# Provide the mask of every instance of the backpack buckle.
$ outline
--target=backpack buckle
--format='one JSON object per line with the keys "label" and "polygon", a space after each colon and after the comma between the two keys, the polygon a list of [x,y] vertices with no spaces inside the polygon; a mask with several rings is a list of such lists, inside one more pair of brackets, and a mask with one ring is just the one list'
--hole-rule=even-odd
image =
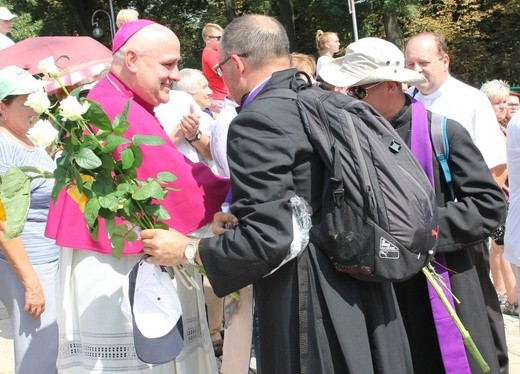
{"label": "backpack buckle", "polygon": [[393,139],[389,146],[390,151],[394,153],[395,154],[399,153],[400,149],[401,151],[402,145],[400,143],[394,140]]}
{"label": "backpack buckle", "polygon": [[340,204],[342,201],[344,197],[344,189],[342,183],[342,181],[336,178],[332,177],[330,179],[332,183],[333,187],[333,196],[335,204]]}

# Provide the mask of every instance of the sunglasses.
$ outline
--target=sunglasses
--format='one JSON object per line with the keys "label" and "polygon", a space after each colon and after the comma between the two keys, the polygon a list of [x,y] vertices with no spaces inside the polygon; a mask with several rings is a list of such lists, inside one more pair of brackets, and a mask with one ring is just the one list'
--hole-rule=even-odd
{"label": "sunglasses", "polygon": [[367,87],[359,86],[351,87],[347,89],[347,93],[348,95],[356,98],[359,100],[363,100],[367,98],[369,94],[368,91],[370,89],[377,86],[383,82],[379,82],[377,83]]}
{"label": "sunglasses", "polygon": [[222,35],[218,36],[207,36],[208,38],[218,40],[216,41],[220,41],[222,37]]}
{"label": "sunglasses", "polygon": [[[222,77],[222,71],[221,67],[229,61],[232,57],[233,53],[213,67],[213,71],[219,76]],[[239,57],[246,58],[248,57],[248,54],[234,54]]]}

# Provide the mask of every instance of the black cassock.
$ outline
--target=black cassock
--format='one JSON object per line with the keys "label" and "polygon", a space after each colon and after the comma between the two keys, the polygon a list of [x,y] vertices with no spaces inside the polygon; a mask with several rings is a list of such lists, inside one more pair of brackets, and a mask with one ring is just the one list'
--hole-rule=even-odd
{"label": "black cassock", "polygon": [[[438,209],[440,230],[437,252],[444,253],[447,266],[450,271],[450,280],[453,293],[462,302],[455,305],[457,313],[490,367],[492,373],[498,373],[499,369],[495,347],[487,315],[482,288],[475,268],[473,256],[476,246],[481,246],[491,233],[502,221],[506,213],[506,204],[501,190],[494,181],[480,152],[473,143],[469,134],[459,123],[449,120],[447,124],[447,133],[449,144],[449,163],[457,202],[449,201],[449,192],[436,160],[433,160],[435,187]],[[409,280],[395,284],[395,289],[408,334],[416,373],[443,373],[444,369],[431,310],[425,276],[421,273]],[[406,106],[390,121],[404,140],[409,143],[410,137],[411,107],[408,99]],[[482,373],[476,363],[467,351],[472,373]]]}
{"label": "black cassock", "polygon": [[[294,69],[276,73],[255,99],[241,110],[230,126],[228,138],[228,157],[232,180],[232,211],[240,220],[239,225],[222,236],[204,239],[200,243],[200,253],[210,281],[217,295],[222,296],[253,283],[259,318],[261,372],[267,374],[300,374],[300,361],[307,362],[309,374],[356,373],[412,373],[412,366],[408,344],[392,284],[363,282],[335,271],[323,253],[312,245],[298,258],[290,261],[270,276],[264,277],[282,262],[289,250],[292,239],[292,213],[289,200],[295,194],[305,198],[314,211],[313,220],[317,220],[320,212],[323,176],[323,166],[308,140],[301,123],[295,102],[288,99],[262,98],[263,93],[274,87],[290,87],[303,82],[293,80]],[[301,335],[307,342],[307,349],[301,344]],[[298,282],[298,273],[308,279]],[[307,329],[307,334],[300,335],[302,327]]]}

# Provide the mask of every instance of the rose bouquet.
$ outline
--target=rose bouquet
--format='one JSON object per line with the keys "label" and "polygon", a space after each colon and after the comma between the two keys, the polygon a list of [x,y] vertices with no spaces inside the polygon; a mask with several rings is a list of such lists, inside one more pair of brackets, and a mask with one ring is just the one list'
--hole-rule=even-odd
{"label": "rose bouquet", "polygon": [[[52,194],[54,199],[64,190],[77,202],[88,226],[91,237],[97,239],[99,227],[99,218],[103,219],[114,257],[120,257],[125,241],[134,241],[138,239],[139,230],[147,228],[168,228],[162,221],[170,218],[168,213],[158,202],[172,189],[166,185],[177,178],[170,172],[161,172],[156,177],[145,180],[137,180],[137,170],[143,160],[140,147],[162,145],[163,139],[152,136],[134,135],[130,140],[122,137],[129,125],[127,118],[130,101],[126,106],[123,112],[111,122],[98,104],[80,96],[80,90],[68,92],[58,77],[58,72],[53,57],[41,61],[38,67],[45,79],[54,79],[59,83],[66,97],[60,102],[51,103],[46,93],[42,90],[29,95],[25,104],[35,110],[43,119],[51,122],[57,129],[57,136],[54,143],[61,153],[56,162],[57,167],[53,174],[32,168],[10,168],[0,179],[0,217],[7,220],[6,237],[11,238],[19,236],[26,222],[30,200],[30,181],[35,178],[55,178],[55,183]],[[116,149],[121,150],[116,158]],[[50,139],[46,139],[47,146]]]}

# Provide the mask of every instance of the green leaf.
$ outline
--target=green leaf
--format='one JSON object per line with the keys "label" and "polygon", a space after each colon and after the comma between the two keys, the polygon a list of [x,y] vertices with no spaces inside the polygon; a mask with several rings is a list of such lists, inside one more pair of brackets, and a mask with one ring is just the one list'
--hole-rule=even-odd
{"label": "green leaf", "polygon": [[130,193],[137,190],[137,186],[136,188],[135,184],[125,183],[121,183],[119,184],[118,184],[116,189],[121,192],[128,193]]}
{"label": "green leaf", "polygon": [[57,181],[54,185],[52,190],[51,195],[53,202],[56,203],[58,197],[63,188],[64,188],[68,185],[62,181]]}
{"label": "green leaf", "polygon": [[96,219],[94,224],[93,227],[88,227],[89,234],[91,238],[95,241],[99,240],[98,239],[99,229],[99,221],[100,220]]}
{"label": "green leaf", "polygon": [[99,157],[95,155],[95,154],[91,149],[85,148],[81,148],[79,152],[75,156],[74,158],[77,164],[81,167],[88,170],[92,170],[102,165],[102,162]]}
{"label": "green leaf", "polygon": [[105,208],[113,212],[115,212],[118,210],[119,202],[118,198],[111,194],[110,195],[104,196],[99,196],[98,199],[100,207]]}
{"label": "green leaf", "polygon": [[158,173],[157,178],[162,182],[173,182],[177,180],[176,176],[170,172],[163,171]]}
{"label": "green leaf", "polygon": [[126,143],[129,143],[130,141],[120,136],[114,135],[109,135],[106,140],[105,146],[103,148],[102,152],[107,153],[112,152],[119,146]]}
{"label": "green leaf", "polygon": [[112,249],[111,253],[114,258],[119,259],[121,258],[121,255],[124,249],[124,238],[119,235],[113,234],[109,236],[109,237],[112,248]]}
{"label": "green leaf", "polygon": [[86,122],[92,124],[97,128],[101,130],[106,130],[111,131],[112,127],[109,119],[99,104],[92,100],[88,99],[90,106],[86,113],[82,116]]}
{"label": "green leaf", "polygon": [[101,142],[106,140],[108,136],[112,134],[112,130],[110,128],[110,131],[102,130],[98,130],[95,135],[97,139]]}
{"label": "green leaf", "polygon": [[102,173],[97,173],[96,178],[92,185],[91,190],[97,195],[103,196],[109,194],[113,192],[115,187],[111,175],[104,172]]}
{"label": "green leaf", "polygon": [[156,204],[152,204],[144,207],[145,212],[150,215],[155,217],[159,220],[165,221],[170,219],[170,216],[168,212],[163,206]]}
{"label": "green leaf", "polygon": [[89,227],[90,228],[94,228],[96,225],[98,220],[98,216],[99,210],[101,206],[96,198],[92,198],[87,201],[87,202],[85,206],[84,215],[86,222]]}
{"label": "green leaf", "polygon": [[169,230],[169,227],[163,222],[155,222],[154,224],[154,228],[157,229]]}
{"label": "green leaf", "polygon": [[114,121],[113,121],[111,126],[114,133],[114,134],[119,135],[123,135],[126,131],[129,125],[129,122],[127,121],[127,117],[129,109],[131,103],[130,99],[126,104],[124,109],[122,113],[114,118]]}
{"label": "green leaf", "polygon": [[157,136],[141,135],[135,134],[132,138],[132,142],[134,146],[144,145],[155,146],[162,145],[165,143],[163,139]]}
{"label": "green leaf", "polygon": [[113,218],[106,218],[105,221],[105,229],[108,235],[112,234],[115,228],[115,222]]}
{"label": "green leaf", "polygon": [[123,236],[124,235],[130,230],[126,224],[118,224],[120,225],[115,225],[113,232],[114,234]]}
{"label": "green leaf", "polygon": [[122,168],[125,169],[130,169],[134,164],[135,158],[132,149],[128,148],[125,148],[121,153]]}
{"label": "green leaf", "polygon": [[138,235],[133,231],[131,230],[127,232],[124,237],[126,241],[134,242],[138,240]]}
{"label": "green leaf", "polygon": [[147,183],[143,183],[142,187],[137,191],[132,194],[132,198],[139,201],[146,200],[152,198],[159,200],[163,199],[166,193],[162,188],[159,183],[155,181],[152,181]]}
{"label": "green leaf", "polygon": [[129,199],[123,203],[123,210],[124,214],[128,217],[135,217],[135,212],[140,210],[140,209],[135,202],[135,200]]}
{"label": "green leaf", "polygon": [[101,207],[98,215],[106,220],[113,220],[116,216],[116,212],[113,211],[105,208]]}
{"label": "green leaf", "polygon": [[135,159],[134,163],[134,167],[137,168],[141,166],[143,161],[143,159],[142,150],[137,146],[136,146],[133,145],[128,148],[132,149]]}
{"label": "green leaf", "polygon": [[6,239],[9,240],[20,236],[27,220],[31,196],[30,195],[30,179],[23,171],[15,167],[11,167],[2,177],[2,182],[0,188],[0,192],[7,219]]}
{"label": "green leaf", "polygon": [[72,168],[72,173],[74,177],[75,184],[77,187],[80,194],[84,193],[83,182],[83,180],[81,174],[77,168],[75,167]]}
{"label": "green leaf", "polygon": [[100,158],[102,162],[101,168],[105,170],[107,172],[111,174],[115,167],[115,161],[111,153],[104,153],[100,155]]}

